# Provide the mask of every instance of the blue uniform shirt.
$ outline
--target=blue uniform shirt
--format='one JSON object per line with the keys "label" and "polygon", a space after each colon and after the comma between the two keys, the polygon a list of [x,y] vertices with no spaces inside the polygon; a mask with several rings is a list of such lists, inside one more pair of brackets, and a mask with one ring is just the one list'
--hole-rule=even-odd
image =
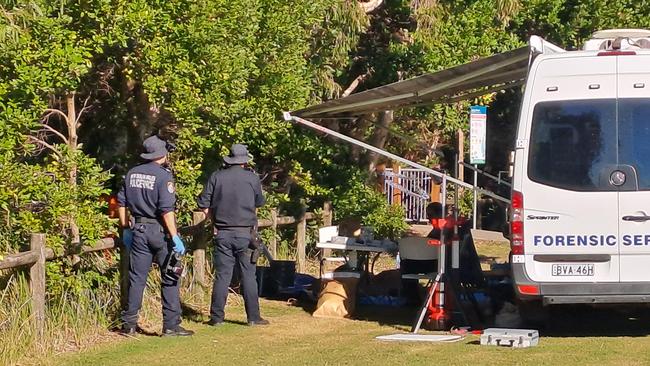
{"label": "blue uniform shirt", "polygon": [[218,228],[226,228],[241,227],[248,228],[252,227],[257,223],[256,208],[264,205],[265,201],[260,180],[256,174],[237,165],[212,173],[198,200],[198,208],[210,208],[212,212],[214,225]]}
{"label": "blue uniform shirt", "polygon": [[164,214],[168,212],[174,211],[176,199],[175,192],[175,188],[172,173],[153,161],[137,166],[128,171],[117,197],[119,207],[128,207],[133,217],[142,217],[154,219],[158,219]]}

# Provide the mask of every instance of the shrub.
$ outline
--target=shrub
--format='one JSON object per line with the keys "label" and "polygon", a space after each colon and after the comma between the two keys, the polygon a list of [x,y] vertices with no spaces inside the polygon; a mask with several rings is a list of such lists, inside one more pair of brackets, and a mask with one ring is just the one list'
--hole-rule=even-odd
{"label": "shrub", "polygon": [[405,221],[405,215],[402,207],[389,204],[383,194],[377,191],[364,183],[362,179],[353,179],[352,185],[349,189],[338,192],[334,200],[335,215],[337,220],[348,217],[359,217],[364,225],[372,227],[376,238],[385,238],[395,239],[399,238],[408,227]]}

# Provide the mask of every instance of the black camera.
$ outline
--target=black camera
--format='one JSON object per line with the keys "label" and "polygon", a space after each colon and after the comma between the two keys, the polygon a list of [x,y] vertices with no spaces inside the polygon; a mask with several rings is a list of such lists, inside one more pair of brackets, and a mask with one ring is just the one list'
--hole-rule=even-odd
{"label": "black camera", "polygon": [[176,144],[172,143],[173,142],[166,141],[166,148],[169,153],[170,153],[174,152],[177,148]]}
{"label": "black camera", "polygon": [[167,262],[166,270],[165,271],[165,275],[170,279],[174,280],[178,280],[182,276],[184,267],[183,264],[182,255],[174,251],[172,251]]}

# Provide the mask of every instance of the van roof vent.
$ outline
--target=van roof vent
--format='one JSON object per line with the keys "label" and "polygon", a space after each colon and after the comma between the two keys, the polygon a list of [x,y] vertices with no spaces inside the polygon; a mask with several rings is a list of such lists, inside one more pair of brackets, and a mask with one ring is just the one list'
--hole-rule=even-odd
{"label": "van roof vent", "polygon": [[583,50],[623,50],[646,49],[650,49],[650,30],[638,29],[612,29],[595,32],[589,40],[584,43]]}

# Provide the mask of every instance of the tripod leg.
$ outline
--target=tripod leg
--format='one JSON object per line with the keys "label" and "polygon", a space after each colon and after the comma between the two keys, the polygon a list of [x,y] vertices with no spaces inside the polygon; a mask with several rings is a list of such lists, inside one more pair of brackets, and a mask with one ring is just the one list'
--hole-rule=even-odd
{"label": "tripod leg", "polygon": [[431,285],[426,299],[423,304],[421,308],[420,313],[416,322],[412,327],[411,330],[412,333],[416,334],[419,330],[423,321],[427,311],[428,305],[431,301],[434,295],[439,283],[441,278],[441,274],[438,274],[435,279],[432,286]]}

